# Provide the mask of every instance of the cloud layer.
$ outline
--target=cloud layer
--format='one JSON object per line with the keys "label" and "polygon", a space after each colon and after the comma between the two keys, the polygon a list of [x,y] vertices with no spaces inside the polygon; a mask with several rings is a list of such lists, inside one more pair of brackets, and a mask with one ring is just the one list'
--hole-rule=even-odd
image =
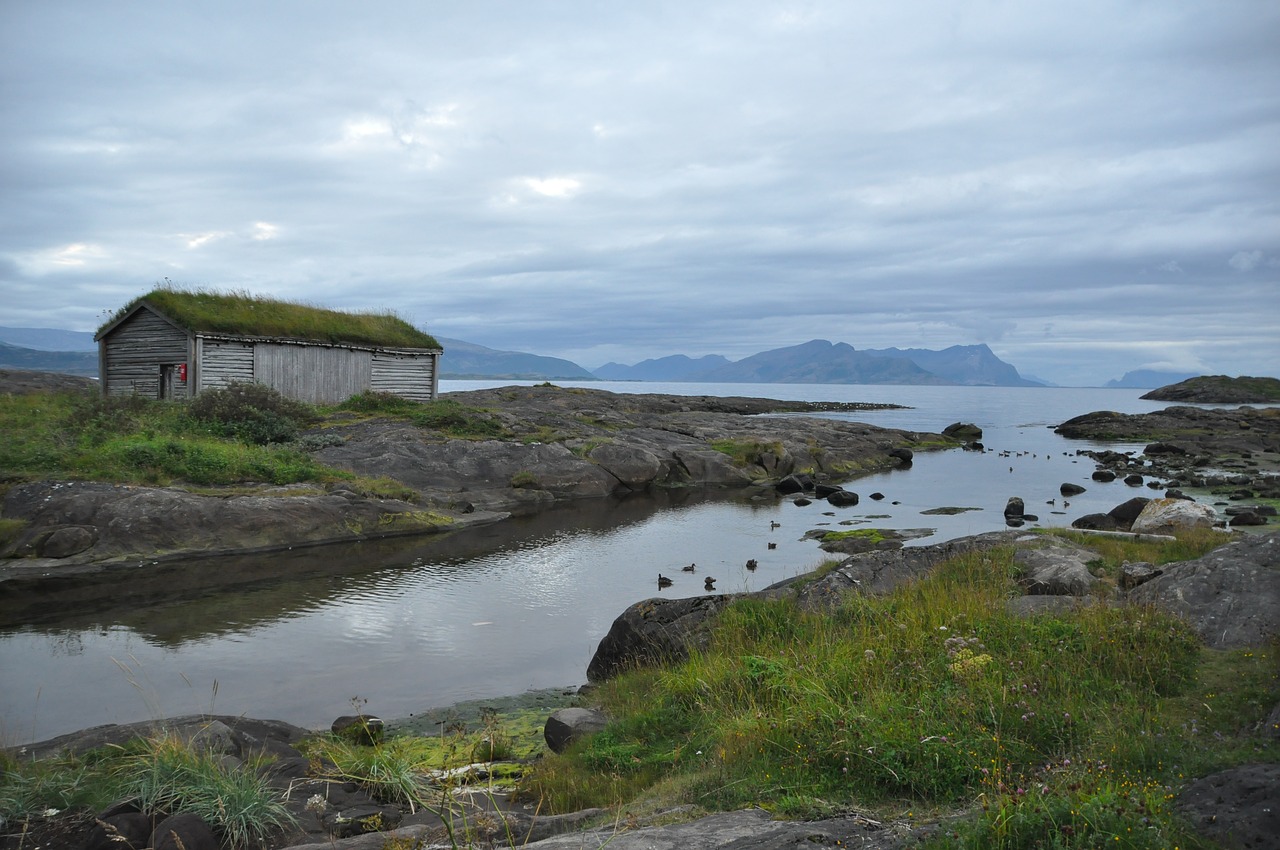
{"label": "cloud layer", "polygon": [[1096,383],[1146,365],[1237,374],[1276,374],[1280,345],[1280,5],[1239,0],[1153,3],[1088,0],[1073,4],[736,2],[375,4],[369,9],[331,2],[190,4],[10,3],[0,7],[0,52],[6,119],[0,138],[0,278],[7,324],[91,329],[111,310],[165,278],[184,285],[246,290],[346,309],[390,307],[436,334],[598,364],[672,354],[741,356],[822,336],[863,347],[935,347],[983,341],[1024,372],[1064,383]]}

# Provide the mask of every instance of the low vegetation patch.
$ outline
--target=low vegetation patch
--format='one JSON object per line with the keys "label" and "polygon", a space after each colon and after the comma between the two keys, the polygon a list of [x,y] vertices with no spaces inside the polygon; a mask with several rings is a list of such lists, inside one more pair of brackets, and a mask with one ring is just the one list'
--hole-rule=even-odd
{"label": "low vegetation patch", "polygon": [[252,847],[293,822],[277,793],[269,788],[257,769],[263,763],[250,761],[240,768],[228,768],[218,754],[204,751],[177,737],[161,735],[137,740],[125,746],[105,746],[80,755],[66,755],[39,761],[27,761],[9,756],[0,756],[0,820],[12,827],[33,816],[52,817],[71,810],[98,811],[120,799],[136,799],[144,810],[197,814],[222,834],[227,847]]}
{"label": "low vegetation patch", "polygon": [[863,540],[873,543],[880,543],[886,539],[882,529],[856,529],[843,531],[832,531],[824,533],[820,539],[824,543],[828,543],[854,539]]}
{"label": "low vegetation patch", "polygon": [[397,482],[364,479],[319,463],[299,441],[280,442],[320,417],[318,409],[285,399],[259,385],[237,385],[205,393],[189,404],[149,400],[137,396],[109,397],[77,392],[50,392],[0,396],[0,430],[7,436],[0,444],[0,470],[9,481],[55,478],[166,485],[177,481],[199,486],[222,486],[258,482],[274,484],[349,482],[354,488],[391,498],[417,497],[412,490]]}
{"label": "low vegetation patch", "polygon": [[758,465],[763,465],[763,457],[767,454],[780,456],[785,452],[780,443],[763,443],[758,441],[734,439],[726,439],[711,442],[710,446],[713,450],[726,454],[739,466]]}
{"label": "low vegetation patch", "polygon": [[505,436],[505,430],[501,423],[490,413],[463,405],[453,400],[442,399],[421,404],[408,418],[418,427],[441,432],[445,436],[457,439],[495,439]]}
{"label": "low vegetation patch", "polygon": [[1206,651],[1186,624],[1153,608],[1092,606],[1060,615],[1020,618],[1008,613],[1005,600],[1017,594],[1011,548],[955,558],[924,579],[883,598],[849,596],[833,614],[806,613],[790,601],[739,600],[720,618],[707,648],[671,669],[640,669],[603,685],[593,696],[614,720],[606,730],[563,755],[545,758],[525,780],[523,794],[556,811],[679,789],[676,801],[720,810],[758,804],[782,814],[804,816],[848,809],[922,818],[962,808],[976,814],[934,846],[1005,847],[1193,847],[1171,809],[1172,794],[1189,776],[1242,761],[1278,759],[1280,747],[1250,734],[1278,698],[1275,650],[1230,653]]}

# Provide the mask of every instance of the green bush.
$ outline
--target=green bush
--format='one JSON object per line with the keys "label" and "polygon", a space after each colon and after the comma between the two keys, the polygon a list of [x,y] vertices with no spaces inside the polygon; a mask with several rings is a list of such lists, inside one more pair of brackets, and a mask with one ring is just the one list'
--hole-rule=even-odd
{"label": "green bush", "polygon": [[218,433],[258,445],[287,442],[293,439],[301,428],[318,420],[318,416],[310,406],[284,397],[276,390],[261,384],[233,382],[222,388],[204,391],[190,403],[188,410],[192,418],[213,426]]}
{"label": "green bush", "polygon": [[372,414],[407,415],[417,411],[421,405],[417,402],[388,392],[366,391],[353,395],[338,405],[339,409],[349,411]]}
{"label": "green bush", "polygon": [[438,400],[420,404],[418,409],[411,417],[411,421],[418,427],[442,432],[447,436],[463,439],[479,439],[499,437],[505,433],[501,424],[487,413],[472,408],[468,408],[453,400]]}

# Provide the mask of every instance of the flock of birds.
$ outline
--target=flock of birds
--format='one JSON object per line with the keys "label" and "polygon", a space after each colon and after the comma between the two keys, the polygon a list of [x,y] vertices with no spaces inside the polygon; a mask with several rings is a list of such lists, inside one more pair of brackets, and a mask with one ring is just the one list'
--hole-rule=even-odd
{"label": "flock of birds", "polygon": [[[659,572],[657,579],[657,587],[661,590],[672,586],[675,580]],[[704,590],[714,592],[716,579],[708,575],[704,580]],[[757,560],[753,558],[747,560],[745,564],[746,569],[753,572],[758,568],[759,564]],[[681,568],[681,572],[694,573],[698,568],[695,562]],[[778,528],[782,525],[773,520],[770,524],[771,531]],[[768,549],[776,549],[777,543],[772,541],[767,543]]]}

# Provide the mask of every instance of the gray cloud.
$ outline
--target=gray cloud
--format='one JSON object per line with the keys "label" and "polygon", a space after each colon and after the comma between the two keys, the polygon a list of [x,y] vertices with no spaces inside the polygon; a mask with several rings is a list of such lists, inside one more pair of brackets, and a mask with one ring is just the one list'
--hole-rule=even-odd
{"label": "gray cloud", "polygon": [[392,307],[438,334],[598,363],[678,353],[740,356],[821,336],[868,348],[985,342],[1025,371],[1065,383],[1096,383],[1148,362],[1180,362],[1217,372],[1260,373],[1277,363],[1280,150],[1280,9],[1241,0],[1153,4],[1091,0],[1063,9],[934,1],[907,9],[840,3],[469,4],[452,8],[389,1],[358,12],[342,3],[223,4],[215,15],[170,4],[5,4],[0,10],[0,73],[6,81],[6,128],[0,135],[0,276],[8,323],[92,329],[101,315],[165,277],[184,284],[246,289],[343,308]]}

